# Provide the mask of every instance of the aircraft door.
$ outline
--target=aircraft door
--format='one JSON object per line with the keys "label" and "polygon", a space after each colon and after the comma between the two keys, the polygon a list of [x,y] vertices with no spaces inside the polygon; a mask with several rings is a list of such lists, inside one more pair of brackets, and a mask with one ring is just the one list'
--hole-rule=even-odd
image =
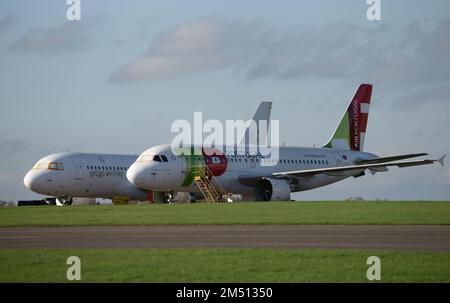
{"label": "aircraft door", "polygon": [[81,161],[78,157],[72,156],[71,159],[74,165],[75,169],[75,179],[78,180],[83,180],[85,177],[85,171],[84,166],[83,166]]}
{"label": "aircraft door", "polygon": [[343,162],[342,157],[339,152],[332,152],[333,155],[336,160],[336,164],[338,167],[343,166]]}

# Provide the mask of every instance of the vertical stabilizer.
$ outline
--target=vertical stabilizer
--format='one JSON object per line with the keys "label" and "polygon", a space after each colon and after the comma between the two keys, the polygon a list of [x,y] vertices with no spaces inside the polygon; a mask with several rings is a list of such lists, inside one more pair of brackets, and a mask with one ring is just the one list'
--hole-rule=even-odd
{"label": "vertical stabilizer", "polygon": [[[250,121],[254,121],[256,124],[256,129],[251,127],[248,124],[243,136],[237,141],[239,145],[247,145],[251,142],[260,142],[262,145],[266,142],[272,106],[272,102],[266,101],[262,101],[259,105]],[[266,121],[266,128],[265,132],[260,132],[260,121]]]}
{"label": "vertical stabilizer", "polygon": [[372,89],[372,84],[361,84],[355,94],[341,120],[333,135],[327,144],[322,147],[328,148],[335,148],[347,150],[362,151],[363,149],[367,125]]}

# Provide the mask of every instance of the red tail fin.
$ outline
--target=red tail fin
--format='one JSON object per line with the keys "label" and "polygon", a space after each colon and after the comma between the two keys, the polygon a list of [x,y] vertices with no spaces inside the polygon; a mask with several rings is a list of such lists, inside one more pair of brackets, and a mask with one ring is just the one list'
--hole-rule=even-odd
{"label": "red tail fin", "polygon": [[363,149],[364,142],[367,125],[372,89],[372,84],[361,84],[355,94],[338,126],[329,142],[323,147],[362,151]]}

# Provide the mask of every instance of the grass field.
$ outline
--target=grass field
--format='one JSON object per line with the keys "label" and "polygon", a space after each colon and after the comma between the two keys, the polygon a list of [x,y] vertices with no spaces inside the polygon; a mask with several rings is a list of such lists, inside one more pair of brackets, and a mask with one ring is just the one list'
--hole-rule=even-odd
{"label": "grass field", "polygon": [[450,225],[450,202],[339,202],[335,202],[275,202],[261,203],[173,204],[141,205],[83,206],[61,207],[52,206],[20,207],[6,207],[0,208],[0,227],[15,226],[34,226],[133,225],[218,224],[401,224]]}
{"label": "grass field", "polygon": [[282,250],[260,249],[2,249],[0,253],[0,282],[66,282],[66,272],[69,266],[65,264],[67,257],[75,255],[81,259],[81,282],[256,282],[369,282],[366,278],[366,272],[369,266],[365,263],[369,256],[376,255],[381,259],[381,282],[450,282],[450,253],[361,251],[341,250]]}

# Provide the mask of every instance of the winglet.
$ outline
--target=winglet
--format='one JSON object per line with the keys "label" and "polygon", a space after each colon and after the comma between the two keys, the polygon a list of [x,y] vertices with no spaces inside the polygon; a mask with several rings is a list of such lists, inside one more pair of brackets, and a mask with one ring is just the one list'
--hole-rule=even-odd
{"label": "winglet", "polygon": [[439,162],[441,166],[444,166],[444,160],[446,156],[446,154],[444,155],[437,160],[437,162]]}

